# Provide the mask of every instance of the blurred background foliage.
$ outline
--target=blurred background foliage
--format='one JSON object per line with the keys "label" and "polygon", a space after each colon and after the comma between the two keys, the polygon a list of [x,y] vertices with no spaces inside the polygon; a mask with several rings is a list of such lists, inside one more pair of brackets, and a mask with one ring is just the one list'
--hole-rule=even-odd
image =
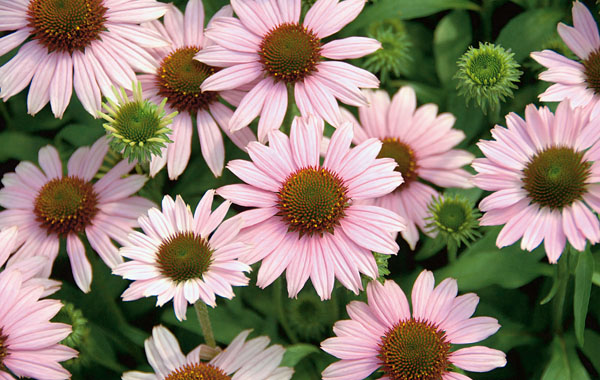
{"label": "blurred background foliage", "polygon": [[[530,52],[550,48],[566,55],[572,55],[557,35],[556,24],[561,21],[572,25],[570,0],[369,0],[360,16],[340,32],[336,38],[358,35],[381,36],[386,56],[380,59],[366,58],[352,62],[374,71],[382,78],[382,87],[392,94],[401,86],[409,85],[415,88],[420,104],[432,102],[458,118],[455,127],[464,131],[467,136],[461,147],[481,156],[474,142],[490,136],[489,130],[495,123],[504,124],[503,115],[511,111],[522,115],[526,104],[538,103],[537,96],[548,86],[536,78],[542,68],[529,57]],[[494,245],[499,228],[481,228],[483,237],[469,247],[460,247],[457,260],[449,263],[444,243],[423,236],[414,252],[402,240],[400,252],[386,263],[390,275],[408,293],[415,278],[423,268],[433,270],[438,282],[447,277],[457,278],[460,292],[476,292],[481,298],[476,314],[496,317],[502,326],[499,332],[482,343],[507,352],[508,365],[492,372],[472,375],[473,379],[514,379],[581,380],[600,378],[600,255],[596,246],[585,252],[563,255],[559,265],[549,265],[541,248],[530,253],[519,250],[518,244],[500,250]],[[54,296],[70,303],[79,310],[78,337],[71,342],[81,351],[81,358],[67,363],[75,379],[118,379],[124,370],[149,370],[142,344],[149,335],[153,326],[162,323],[174,331],[186,353],[202,341],[202,334],[194,313],[189,310],[187,322],[177,323],[170,302],[164,308],[154,308],[155,298],[123,303],[119,296],[129,283],[113,275],[88,246],[88,256],[94,268],[92,291],[84,295],[74,285],[64,245],[53,269],[53,277],[63,281],[63,289]],[[330,301],[320,302],[309,282],[297,299],[288,299],[284,278],[263,290],[255,287],[255,272],[249,287],[235,289],[236,297],[231,301],[218,299],[218,307],[209,311],[218,343],[225,345],[242,330],[250,328],[287,347],[283,365],[296,366],[295,380],[318,380],[320,372],[335,359],[319,350],[319,342],[332,335],[332,323],[347,316],[344,306],[353,299],[365,299],[364,293],[357,297],[343,288],[336,288]],[[26,113],[26,92],[22,92],[5,103],[0,103],[0,169],[2,173],[12,171],[20,160],[37,161],[37,150],[47,144],[56,145],[65,161],[77,147],[91,144],[104,133],[100,120],[88,116],[74,96],[63,118],[55,120],[47,107],[33,118]],[[514,97],[503,104],[499,112],[485,115],[475,106],[467,107],[457,92],[455,78],[458,58],[472,45],[477,46],[479,41],[495,43],[512,50],[523,72]],[[198,140],[194,136],[192,157],[186,170],[178,181],[169,181],[164,170],[148,182],[141,194],[158,203],[164,194],[181,195],[190,205],[195,205],[206,190],[238,181],[227,169],[221,178],[214,178],[201,157]],[[207,19],[227,2],[223,0],[204,0]],[[226,160],[246,157],[244,153],[226,140]],[[476,203],[486,194],[476,190],[456,191]],[[566,295],[564,304],[546,299],[562,292]],[[590,277],[594,283],[588,308],[585,299]],[[595,260],[595,273],[587,273],[590,261]],[[184,9],[187,0],[174,0],[175,5]],[[586,5],[598,16],[596,3]],[[6,62],[12,54],[6,54],[0,63]]]}

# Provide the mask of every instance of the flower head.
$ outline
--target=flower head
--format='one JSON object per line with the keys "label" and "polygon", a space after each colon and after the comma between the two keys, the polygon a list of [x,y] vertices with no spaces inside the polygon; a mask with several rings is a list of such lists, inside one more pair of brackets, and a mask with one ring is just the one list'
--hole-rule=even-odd
{"label": "flower head", "polygon": [[128,158],[129,162],[136,160],[140,162],[149,161],[152,156],[162,156],[161,148],[165,148],[167,144],[172,142],[167,135],[173,131],[168,127],[177,113],[176,111],[166,115],[164,108],[166,102],[166,98],[158,105],[148,100],[143,99],[141,83],[137,82],[133,87],[133,99],[129,99],[123,87],[119,91],[113,86],[113,92],[117,102],[107,99],[108,104],[102,103],[107,113],[97,112],[100,116],[108,122],[103,125],[108,134],[112,138],[110,142],[112,149],[123,154],[123,158]]}
{"label": "flower head", "polygon": [[[184,14],[176,7],[170,3],[163,23],[156,21],[146,24],[147,31],[157,33],[164,39],[170,42],[170,48],[149,49],[149,53],[156,59],[151,73],[139,75],[138,79],[143,85],[144,97],[157,104],[166,99],[165,108],[168,113],[178,111],[171,126],[173,143],[164,148],[162,156],[155,154],[150,165],[150,175],[154,176],[166,165],[170,179],[177,179],[185,169],[190,158],[192,145],[193,118],[196,122],[202,156],[210,169],[215,176],[220,176],[224,167],[225,149],[221,130],[242,150],[249,142],[256,139],[250,128],[243,128],[236,132],[230,132],[228,125],[233,111],[219,100],[223,99],[233,105],[237,106],[244,92],[237,89],[220,91],[201,91],[200,86],[220,69],[192,59],[196,54],[210,46],[212,42],[204,36],[204,10],[201,0],[189,0]],[[209,27],[216,18],[232,15],[231,7],[227,6],[220,9],[208,23]]]}
{"label": "flower head", "polygon": [[333,133],[323,164],[320,164],[320,148],[323,135],[323,121],[314,117],[294,119],[289,137],[277,130],[270,132],[268,147],[257,142],[249,144],[248,149],[252,161],[236,160],[229,162],[228,168],[248,184],[227,185],[218,189],[216,193],[239,205],[256,208],[236,215],[244,221],[243,235],[255,246],[251,255],[244,257],[244,261],[250,264],[262,260],[257,282],[260,287],[268,286],[286,269],[289,297],[295,297],[310,277],[314,287],[322,299],[330,298],[335,277],[346,287],[357,293],[361,289],[360,272],[376,279],[378,275],[377,265],[371,251],[389,255],[397,253],[398,247],[392,235],[404,228],[403,219],[393,212],[376,206],[360,204],[356,201],[379,197],[389,193],[402,183],[401,173],[394,171],[395,163],[390,159],[376,159],[381,147],[381,142],[371,138],[351,150],[350,145],[353,133],[350,123],[343,124]]}
{"label": "flower head", "polygon": [[267,380],[271,379],[288,380],[292,377],[293,369],[286,367],[279,367],[285,350],[281,345],[273,345],[268,347],[270,340],[264,336],[248,340],[246,340],[251,330],[245,330],[236,336],[229,346],[208,362],[202,361],[202,352],[210,348],[202,344],[186,355],[183,354],[176,338],[169,330],[162,326],[155,326],[151,337],[145,341],[145,348],[148,361],[155,372],[151,374],[134,371],[127,372],[122,375],[122,380],[136,380],[140,379],[155,380],[184,380],[191,379],[224,380],[238,379]]}
{"label": "flower head", "polygon": [[[62,367],[59,363],[77,356],[77,351],[58,343],[70,334],[71,326],[61,323],[53,323],[49,321],[60,311],[62,304],[57,300],[41,300],[45,292],[44,287],[32,282],[29,278],[34,273],[38,271],[40,257],[23,260],[28,265],[13,266],[0,272],[0,340],[0,377],[7,379],[14,379],[6,370],[19,377],[28,377],[38,379],[48,379],[65,380],[70,378],[70,373]],[[42,265],[48,265],[47,260],[43,259]]]}
{"label": "flower head", "polygon": [[452,371],[452,365],[468,371],[483,372],[506,365],[505,353],[482,346],[475,346],[454,350],[454,345],[476,343],[495,333],[500,327],[496,319],[488,317],[471,317],[480,299],[474,294],[470,293],[457,297],[457,281],[451,278],[446,279],[434,288],[434,275],[426,270],[419,275],[412,288],[412,314],[405,294],[395,282],[388,280],[383,284],[373,280],[367,287],[368,304],[354,300],[346,308],[351,319],[336,322],[333,329],[337,336],[323,341],[320,348],[342,360],[327,366],[323,373],[323,380],[343,379],[348,380],[359,380],[365,378],[378,369],[385,374],[382,379],[399,380],[444,379],[469,379]]}
{"label": "flower head", "polygon": [[400,233],[413,250],[419,239],[418,227],[424,232],[428,232],[425,225],[428,212],[427,208],[433,197],[438,195],[436,190],[423,181],[442,187],[453,187],[468,188],[472,186],[469,180],[471,175],[461,167],[472,162],[474,156],[469,152],[452,148],[464,139],[464,132],[452,128],[456,118],[448,113],[437,114],[437,105],[427,104],[417,108],[417,100],[414,90],[410,87],[403,87],[390,99],[386,91],[364,91],[371,107],[359,107],[360,124],[349,111],[342,110],[344,117],[354,124],[354,143],[358,144],[374,137],[381,141],[382,147],[377,157],[392,158],[397,164],[396,171],[401,173],[404,181],[394,192],[370,201],[376,205],[396,212],[407,220],[407,228]]}
{"label": "flower head", "polygon": [[230,202],[225,202],[211,213],[214,191],[210,190],[204,195],[193,214],[179,195],[175,201],[168,195],[163,198],[162,211],[155,208],[148,210],[148,215],[140,216],[138,220],[143,232],[131,232],[128,241],[120,251],[121,255],[132,260],[117,266],[112,272],[134,281],[121,297],[127,301],[157,295],[157,305],[161,306],[173,298],[175,313],[179,320],[185,320],[188,302],[193,305],[199,299],[212,307],[216,306],[215,294],[231,299],[234,295],[231,285],[238,286],[247,285],[248,279],[243,272],[250,272],[250,267],[236,260],[251,250],[249,246],[235,240],[243,222],[238,219],[222,222],[230,206]]}
{"label": "flower head", "polygon": [[82,291],[89,292],[92,276],[92,269],[87,257],[81,237],[85,235],[90,245],[111,269],[123,261],[112,239],[122,244],[126,241],[127,233],[137,226],[136,218],[154,204],[141,197],[131,195],[142,188],[148,178],[140,175],[123,176],[130,172],[134,165],[121,161],[100,179],[93,181],[109,148],[107,138],[101,138],[90,147],[82,147],[75,151],[68,161],[67,175],[63,175],[63,167],[57,150],[50,145],[39,150],[39,168],[31,162],[20,162],[13,173],[5,174],[2,181],[5,186],[0,191],[0,205],[7,209],[0,212],[0,227],[18,226],[19,231],[16,242],[17,250],[13,257],[15,261],[35,254],[49,258],[50,263],[44,270],[44,276],[48,277],[59,250],[60,239],[64,238],[75,281]]}
{"label": "flower head", "polygon": [[366,105],[367,101],[358,88],[377,88],[380,82],[373,74],[338,60],[364,57],[382,47],[375,39],[360,37],[351,37],[324,43],[323,39],[337,32],[359,15],[365,4],[364,0],[317,0],[301,22],[301,0],[277,1],[233,0],[231,4],[238,18],[222,17],[214,19],[206,34],[217,45],[201,50],[195,58],[208,65],[224,68],[204,81],[201,87],[202,91],[215,91],[230,90],[246,86],[252,88],[241,100],[229,123],[229,128],[234,131],[246,126],[259,115],[258,137],[261,142],[265,142],[270,130],[279,128],[284,118],[288,104],[288,88],[293,89],[295,101],[302,115],[316,114],[336,127],[342,122],[336,98],[350,105]]}
{"label": "flower head", "polygon": [[297,300],[290,300],[287,304],[288,306],[287,315],[292,329],[305,339],[312,340],[321,340],[337,317],[338,311],[337,303],[333,300],[323,301],[315,294],[305,290],[299,294]]}
{"label": "flower head", "polygon": [[430,233],[441,234],[448,244],[454,244],[457,248],[462,244],[469,245],[471,241],[481,236],[477,229],[479,224],[477,219],[481,216],[478,211],[469,200],[457,194],[453,196],[444,195],[434,198],[428,207],[430,216],[424,219],[429,220],[425,227]]}
{"label": "flower head", "polygon": [[591,103],[594,107],[593,116],[597,115],[600,110],[598,106],[600,98],[600,52],[600,37],[597,25],[592,15],[582,2],[574,1],[572,11],[574,26],[571,27],[559,22],[557,29],[560,36],[565,43],[581,61],[572,60],[551,50],[530,53],[532,58],[548,69],[538,76],[542,80],[554,83],[543,93],[539,95],[541,101],[560,101],[569,99],[573,107],[585,106]]}
{"label": "flower head", "polygon": [[479,48],[470,47],[468,51],[459,59],[458,64],[459,69],[455,76],[458,80],[457,87],[459,94],[466,97],[467,102],[473,100],[484,112],[498,110],[501,102],[513,96],[512,90],[518,88],[516,85],[522,72],[518,70],[519,66],[513,57],[513,53],[493,44],[480,42]]}
{"label": "flower head", "polygon": [[396,78],[406,71],[406,67],[410,64],[413,59],[411,55],[412,43],[403,23],[398,20],[392,19],[377,23],[370,27],[367,35],[381,43],[382,48],[376,51],[367,57],[363,63],[363,67],[371,72],[380,73],[381,81],[385,84],[392,73]]}
{"label": "flower head", "polygon": [[496,240],[499,247],[510,245],[522,237],[521,249],[533,250],[544,240],[546,253],[550,262],[555,263],[563,251],[566,240],[579,251],[585,249],[586,239],[593,243],[600,241],[600,225],[591,208],[596,212],[600,211],[600,190],[598,186],[598,165],[593,162],[599,159],[600,118],[590,119],[591,107],[571,109],[569,101],[559,103],[555,116],[547,107],[536,108],[532,104],[526,107],[524,120],[512,112],[506,116],[507,128],[497,125],[492,131],[493,141],[481,141],[477,144],[486,157],[474,161],[473,166],[478,173],[473,180],[474,184],[482,189],[495,192],[482,200],[478,207],[485,213],[481,219],[481,225],[505,225]]}
{"label": "flower head", "polygon": [[128,0],[25,0],[16,2],[9,2],[3,5],[6,19],[2,29],[15,32],[0,40],[0,56],[23,44],[14,58],[0,68],[0,98],[6,100],[30,85],[28,100],[28,113],[35,114],[50,102],[55,117],[61,117],[70,101],[73,89],[86,110],[96,118],[101,102],[101,94],[112,98],[111,83],[129,89],[137,71],[146,72],[152,71],[153,58],[141,48],[166,46],[166,42],[157,34],[151,31],[145,32],[139,24],[159,18],[165,13],[167,5],[153,0],[144,1]]}

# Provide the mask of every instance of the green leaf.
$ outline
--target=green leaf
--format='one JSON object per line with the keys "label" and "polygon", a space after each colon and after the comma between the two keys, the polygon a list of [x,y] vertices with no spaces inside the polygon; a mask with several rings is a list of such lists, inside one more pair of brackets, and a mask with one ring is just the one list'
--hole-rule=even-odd
{"label": "green leaf", "polygon": [[584,339],[585,321],[588,309],[592,283],[592,277],[594,270],[594,261],[588,244],[584,252],[574,254],[578,256],[578,260],[575,273],[575,278],[574,299],[573,303],[574,311],[574,322],[575,334],[578,344],[582,347],[584,343]]}
{"label": "green leaf", "polygon": [[318,347],[313,345],[304,343],[299,343],[301,344],[296,344],[286,347],[286,350],[280,366],[284,366],[293,367],[305,357],[311,354],[320,352]]}
{"label": "green leaf", "polygon": [[457,62],[460,57],[466,50],[471,42],[472,38],[471,22],[467,11],[453,11],[441,20],[435,30],[434,35],[434,44],[433,48],[435,59],[436,70],[439,78],[444,85],[448,85],[451,81],[458,68]]}
{"label": "green leaf", "polygon": [[105,134],[103,127],[98,128],[97,126],[93,125],[74,124],[70,124],[61,129],[61,130],[56,137],[57,141],[66,141],[76,147],[92,145],[99,137]]}
{"label": "green leaf", "polygon": [[551,275],[552,271],[550,266],[539,261],[544,255],[543,247],[530,252],[522,251],[517,244],[499,250],[495,245],[497,235],[495,229],[488,233],[481,239],[464,251],[459,257],[457,261],[437,271],[436,278],[452,277],[457,279],[459,287],[463,291],[479,289],[494,284],[509,289],[516,288],[524,285],[541,275]]}
{"label": "green leaf", "polygon": [[568,260],[564,259],[559,261],[554,267],[555,271],[554,272],[553,283],[551,288],[548,294],[540,301],[540,305],[543,305],[547,303],[552,300],[557,293],[562,283],[565,286],[565,284],[569,279]]}
{"label": "green leaf", "polygon": [[6,131],[1,133],[0,134],[0,161],[4,161],[9,159],[24,160],[37,162],[38,151],[42,147],[50,143],[48,139],[23,133],[19,132]]}
{"label": "green leaf", "polygon": [[563,18],[564,14],[562,11],[555,9],[536,9],[528,11],[522,13],[510,20],[502,30],[497,38],[496,43],[501,45],[505,48],[510,48],[515,54],[514,58],[521,63],[532,51],[541,50],[544,44],[556,31],[557,23]]}
{"label": "green leaf", "polygon": [[445,241],[439,233],[435,238],[425,237],[422,244],[419,248],[414,258],[418,261],[427,259],[433,256],[443,249],[446,245]]}
{"label": "green leaf", "polygon": [[551,352],[551,359],[542,375],[541,380],[590,380],[590,377],[579,359],[576,351],[573,337],[569,335],[564,338],[556,335],[550,348]]}
{"label": "green leaf", "polygon": [[358,30],[367,26],[374,22],[394,18],[405,20],[428,16],[449,9],[456,9],[479,10],[479,6],[471,1],[463,0],[381,0],[373,4],[366,6],[358,19],[347,26],[343,31],[344,35],[352,35]]}
{"label": "green leaf", "polygon": [[582,349],[584,353],[590,360],[597,372],[600,372],[600,334],[592,330],[587,329],[584,334],[585,338],[585,343]]}

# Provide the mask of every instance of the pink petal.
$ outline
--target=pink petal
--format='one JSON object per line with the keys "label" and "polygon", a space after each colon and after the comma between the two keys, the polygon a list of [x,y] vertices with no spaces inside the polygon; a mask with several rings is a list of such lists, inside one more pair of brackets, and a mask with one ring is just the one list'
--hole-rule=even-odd
{"label": "pink petal", "polygon": [[426,311],[429,300],[434,288],[434,277],[432,272],[425,270],[423,270],[415,281],[411,295],[413,310],[413,318],[417,320],[422,319],[426,317]]}
{"label": "pink petal", "polygon": [[222,136],[218,127],[215,121],[207,111],[202,110],[198,112],[196,120],[202,154],[206,162],[213,174],[217,177],[222,174],[225,156],[224,146]]}
{"label": "pink petal", "polygon": [[275,83],[271,78],[265,78],[257,84],[245,95],[240,104],[230,119],[229,127],[232,132],[240,129],[249,125],[252,120],[261,113],[265,101],[272,89]]}
{"label": "pink petal", "polygon": [[262,65],[258,62],[252,62],[248,63],[240,64],[223,69],[207,78],[202,84],[201,87],[202,91],[221,91],[234,89],[251,82],[258,78],[262,73]]}
{"label": "pink petal", "polygon": [[203,39],[204,19],[204,8],[201,0],[190,0],[186,7],[184,25],[184,41],[187,46],[202,46]]}
{"label": "pink petal", "polygon": [[574,25],[575,29],[579,31],[586,39],[588,43],[590,43],[594,50],[600,48],[600,38],[596,22],[590,12],[584,4],[576,0],[573,4],[572,13]]}
{"label": "pink petal", "polygon": [[487,317],[474,317],[459,323],[451,327],[446,330],[446,336],[449,341],[454,344],[468,344],[480,341],[492,335],[497,332],[500,326],[495,318]]}
{"label": "pink petal", "polygon": [[241,184],[234,184],[220,187],[217,191],[217,194],[237,204],[247,207],[270,207],[276,205],[278,201],[278,197],[275,193],[259,189],[249,185]]}
{"label": "pink petal", "polygon": [[486,372],[499,367],[504,367],[506,364],[506,357],[503,352],[483,346],[474,346],[457,350],[450,355],[450,362],[460,368],[468,371],[481,372]]}
{"label": "pink petal", "polygon": [[386,327],[391,328],[401,321],[409,320],[411,316],[408,302],[403,290],[393,281],[387,279],[383,285],[376,280],[369,282],[367,289],[367,295],[370,307],[378,318]]}
{"label": "pink petal", "polygon": [[167,150],[167,166],[170,180],[177,179],[185,169],[188,163],[191,153],[191,147],[193,130],[192,121],[190,115],[186,113],[181,113],[175,117],[174,121],[170,127],[173,131],[171,138],[174,142],[168,145]]}
{"label": "pink petal", "polygon": [[563,23],[559,23],[557,29],[559,34],[567,46],[580,58],[584,60],[587,59],[588,55],[593,52],[595,48],[589,40],[578,30],[572,27],[567,26]]}
{"label": "pink petal", "polygon": [[326,43],[322,48],[321,54],[327,58],[341,60],[359,58],[369,54],[381,48],[381,43],[375,39],[363,37],[349,37],[342,39],[336,40]]}
{"label": "pink petal", "polygon": [[67,251],[70,261],[74,279],[79,288],[85,293],[89,292],[91,290],[90,286],[92,279],[92,270],[91,265],[88,260],[85,253],[85,248],[77,235],[73,234],[69,234],[67,237]]}
{"label": "pink petal", "polygon": [[48,145],[40,149],[38,156],[38,161],[42,169],[48,178],[52,179],[57,178],[62,178],[62,163],[59,156],[58,151],[52,146]]}

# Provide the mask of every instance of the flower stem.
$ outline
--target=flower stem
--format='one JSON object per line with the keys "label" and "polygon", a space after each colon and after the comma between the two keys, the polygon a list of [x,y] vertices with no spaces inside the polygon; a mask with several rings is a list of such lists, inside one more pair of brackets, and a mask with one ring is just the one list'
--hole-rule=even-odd
{"label": "flower stem", "polygon": [[457,249],[458,251],[457,243],[451,238],[449,238],[448,241],[447,246],[448,260],[450,264],[456,262],[457,258]]}
{"label": "flower stem", "polygon": [[199,300],[194,304],[194,308],[205,339],[207,345],[212,348],[216,348],[216,343],[213,332],[206,304],[203,301]]}
{"label": "flower stem", "polygon": [[569,277],[568,256],[567,254],[569,249],[567,247],[559,261],[556,265],[558,265],[557,275],[558,289],[552,301],[553,330],[558,333],[562,332],[562,326],[566,293]]}
{"label": "flower stem", "polygon": [[288,135],[291,128],[291,124],[295,116],[299,116],[300,112],[295,102],[294,91],[294,87],[288,87],[287,92],[288,90],[288,108],[282,124],[282,131]]}

